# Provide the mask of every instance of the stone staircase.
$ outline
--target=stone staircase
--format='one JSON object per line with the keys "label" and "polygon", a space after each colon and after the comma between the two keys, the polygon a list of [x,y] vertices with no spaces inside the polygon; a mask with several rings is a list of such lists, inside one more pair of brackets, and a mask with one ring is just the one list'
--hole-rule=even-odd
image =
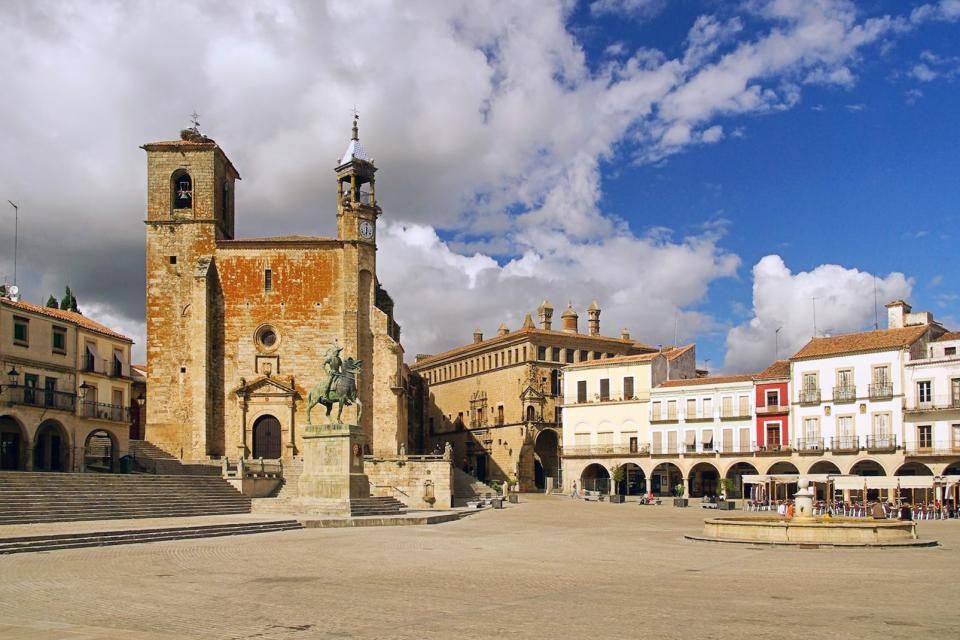
{"label": "stone staircase", "polygon": [[61,534],[0,538],[0,555],[9,554],[141,543],[242,535],[302,529],[302,524],[295,520],[276,520],[270,521],[216,524],[182,527],[169,527],[149,529],[134,529],[66,534]]}
{"label": "stone staircase", "polygon": [[162,475],[190,475],[221,476],[221,465],[214,461],[184,462],[162,449],[147,441],[130,439],[128,446],[128,454],[134,457],[135,468],[141,472]]}
{"label": "stone staircase", "polygon": [[501,495],[491,487],[473,476],[460,469],[453,467],[453,507],[464,506],[468,503],[466,502]]}
{"label": "stone staircase", "polygon": [[358,499],[351,501],[351,517],[370,516],[397,515],[404,513],[407,506],[395,498],[391,497],[371,497]]}
{"label": "stone staircase", "polygon": [[45,522],[140,518],[201,516],[208,515],[250,513],[252,503],[221,478],[184,475],[125,475],[86,473],[52,473],[0,472],[0,525]]}

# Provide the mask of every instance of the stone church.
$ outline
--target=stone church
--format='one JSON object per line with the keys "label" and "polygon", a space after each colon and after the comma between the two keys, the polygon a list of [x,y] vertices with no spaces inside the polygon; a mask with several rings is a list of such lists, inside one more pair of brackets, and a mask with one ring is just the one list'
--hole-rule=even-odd
{"label": "stone church", "polygon": [[[380,286],[376,274],[377,224],[381,211],[375,193],[375,165],[360,144],[356,119],[351,139],[331,178],[337,180],[337,237],[294,236],[241,238],[235,236],[235,190],[240,174],[217,143],[194,128],[183,130],[179,140],[148,143],[141,147],[147,152],[146,301],[148,385],[146,439],[184,460],[203,460],[222,456],[289,459],[299,454],[303,429],[307,422],[306,400],[312,385],[320,378],[325,351],[336,339],[348,355],[363,361],[358,396],[363,406],[361,421],[369,454],[395,456],[408,435],[402,347],[390,297]],[[311,412],[314,424],[324,421],[324,408],[320,404]],[[343,414],[344,422],[356,420],[356,407],[348,407]]]}

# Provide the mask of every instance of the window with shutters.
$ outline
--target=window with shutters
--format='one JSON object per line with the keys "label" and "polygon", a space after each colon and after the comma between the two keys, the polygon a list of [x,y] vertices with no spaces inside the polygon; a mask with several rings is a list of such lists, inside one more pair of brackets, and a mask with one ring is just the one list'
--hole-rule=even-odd
{"label": "window with shutters", "polygon": [[610,396],[609,389],[609,379],[604,378],[600,380],[600,400],[603,401],[609,400]]}
{"label": "window with shutters", "polygon": [[712,419],[713,415],[712,398],[704,398],[702,401],[702,414],[704,418]]}
{"label": "window with shutters", "polygon": [[651,411],[651,420],[657,421],[662,419],[662,403],[659,401],[655,401],[651,403],[652,408]]}
{"label": "window with shutters", "polygon": [[577,381],[577,402],[582,404],[587,402],[587,381]]}
{"label": "window with shutters", "polygon": [[677,400],[669,400],[667,404],[667,420],[677,420]]}
{"label": "window with shutters", "polygon": [[721,416],[727,418],[732,417],[733,413],[733,398],[729,396],[722,397],[722,409]]}
{"label": "window with shutters", "polygon": [[698,418],[696,408],[697,403],[696,399],[686,399],[686,413],[685,418],[688,420]]}
{"label": "window with shutters", "polygon": [[624,399],[627,400],[633,399],[634,395],[634,377],[624,377],[623,382],[623,391]]}
{"label": "window with shutters", "polygon": [[739,408],[738,416],[747,416],[750,414],[749,405],[749,396],[739,396],[738,410]]}

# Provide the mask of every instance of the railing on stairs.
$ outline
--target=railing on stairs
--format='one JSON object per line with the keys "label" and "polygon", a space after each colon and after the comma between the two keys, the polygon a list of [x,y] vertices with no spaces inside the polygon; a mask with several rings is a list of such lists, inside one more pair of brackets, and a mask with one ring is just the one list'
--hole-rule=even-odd
{"label": "railing on stairs", "polygon": [[222,457],[222,477],[227,478],[283,478],[283,464],[281,460],[247,459],[239,458],[232,461],[227,457]]}

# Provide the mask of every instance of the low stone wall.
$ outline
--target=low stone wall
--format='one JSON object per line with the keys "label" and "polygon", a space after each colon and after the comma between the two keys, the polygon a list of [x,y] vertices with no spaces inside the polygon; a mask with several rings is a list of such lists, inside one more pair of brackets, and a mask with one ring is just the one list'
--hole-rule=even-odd
{"label": "low stone wall", "polygon": [[439,456],[417,456],[385,457],[367,456],[364,461],[364,471],[370,482],[372,496],[395,497],[410,508],[419,509],[449,509],[452,505],[452,468],[450,460]]}

